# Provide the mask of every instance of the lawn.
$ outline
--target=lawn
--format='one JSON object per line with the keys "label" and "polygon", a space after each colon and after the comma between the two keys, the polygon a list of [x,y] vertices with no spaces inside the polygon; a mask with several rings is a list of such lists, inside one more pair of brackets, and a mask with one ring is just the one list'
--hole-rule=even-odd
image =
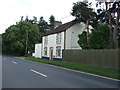
{"label": "lawn", "polygon": [[118,77],[118,70],[116,69],[104,68],[93,66],[81,64],[72,63],[63,61],[54,61],[37,58],[31,57],[25,57],[26,60],[29,60],[38,62],[47,64],[51,64],[57,66],[63,67],[75,70],[86,72],[95,74],[99,75],[113,78],[118,79],[120,79],[120,77]]}

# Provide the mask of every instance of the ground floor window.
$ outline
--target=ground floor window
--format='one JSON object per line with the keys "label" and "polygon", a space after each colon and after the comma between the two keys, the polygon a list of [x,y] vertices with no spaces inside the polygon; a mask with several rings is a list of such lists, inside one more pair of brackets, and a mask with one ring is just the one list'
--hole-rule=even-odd
{"label": "ground floor window", "polygon": [[45,47],[44,50],[44,55],[47,56],[47,47]]}
{"label": "ground floor window", "polygon": [[56,55],[57,57],[61,57],[61,47],[59,46],[57,47],[56,48]]}

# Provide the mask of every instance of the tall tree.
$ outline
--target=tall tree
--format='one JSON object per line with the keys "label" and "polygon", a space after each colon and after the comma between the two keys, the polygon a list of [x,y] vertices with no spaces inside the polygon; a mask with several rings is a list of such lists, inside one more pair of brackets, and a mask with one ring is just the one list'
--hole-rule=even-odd
{"label": "tall tree", "polygon": [[29,20],[27,15],[25,21],[28,22]]}
{"label": "tall tree", "polygon": [[21,21],[23,21],[23,17],[25,16],[21,16]]}
{"label": "tall tree", "polygon": [[113,39],[115,48],[119,48],[120,46],[119,42],[120,42],[119,38],[120,40],[120,21],[119,23],[120,19],[120,0],[119,2],[115,2],[112,7],[111,9],[114,14],[114,17],[116,13],[115,23],[114,26],[113,35]]}
{"label": "tall tree", "polygon": [[[103,12],[99,13],[97,18],[100,22],[101,23],[108,24],[109,28],[110,35],[109,40],[109,47],[112,48],[118,48],[119,46],[118,42],[119,38],[118,40],[119,36],[118,37],[119,33],[118,35],[119,31],[120,22],[119,24],[120,17],[119,12],[120,14],[120,8],[119,10],[120,5],[120,1],[118,2],[97,2],[97,7],[100,6],[100,9],[97,11],[101,11]],[[104,5],[105,7],[105,9],[104,7],[102,11],[101,7],[102,9],[101,5]]]}
{"label": "tall tree", "polygon": [[37,23],[37,17],[33,16],[33,22],[36,23]]}
{"label": "tall tree", "polygon": [[[38,21],[39,32],[43,35],[46,31],[47,28],[48,30],[48,23],[44,20],[43,16],[41,16],[39,22]],[[41,40],[41,42],[42,42],[42,41]]]}
{"label": "tall tree", "polygon": [[89,46],[89,28],[90,22],[96,15],[96,14],[93,10],[93,9],[89,7],[91,4],[92,3],[84,2],[76,2],[78,3],[73,3],[72,13],[71,14],[77,18],[75,19],[80,19],[80,21],[82,21],[86,23],[87,33],[87,42]]}
{"label": "tall tree", "polygon": [[52,14],[49,19],[50,24],[50,28],[51,30],[54,29],[55,18]]}

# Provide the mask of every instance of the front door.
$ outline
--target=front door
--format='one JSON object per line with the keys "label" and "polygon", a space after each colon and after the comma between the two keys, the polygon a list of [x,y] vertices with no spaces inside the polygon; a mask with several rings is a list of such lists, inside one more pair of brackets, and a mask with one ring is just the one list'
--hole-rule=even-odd
{"label": "front door", "polygon": [[53,47],[50,47],[50,60],[53,60]]}

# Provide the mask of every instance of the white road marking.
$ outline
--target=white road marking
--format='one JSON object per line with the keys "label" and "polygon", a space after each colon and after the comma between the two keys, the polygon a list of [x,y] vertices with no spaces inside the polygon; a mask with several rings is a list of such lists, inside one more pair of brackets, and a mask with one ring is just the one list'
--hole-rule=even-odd
{"label": "white road marking", "polygon": [[42,76],[47,77],[47,75],[41,73],[35,70],[31,69],[31,71],[37,74],[42,75]]}
{"label": "white road marking", "polygon": [[17,64],[17,62],[13,61],[11,61],[15,64]]}

